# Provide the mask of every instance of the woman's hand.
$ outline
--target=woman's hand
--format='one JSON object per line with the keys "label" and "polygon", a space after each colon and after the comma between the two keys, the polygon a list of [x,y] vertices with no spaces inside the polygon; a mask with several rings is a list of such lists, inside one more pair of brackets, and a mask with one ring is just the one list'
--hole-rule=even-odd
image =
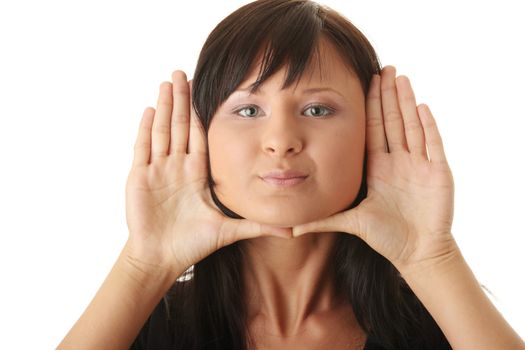
{"label": "woman's hand", "polygon": [[411,269],[445,260],[458,249],[451,233],[453,217],[454,186],[452,174],[446,159],[441,137],[428,106],[421,104],[416,107],[415,97],[407,77],[399,76],[396,80],[396,72],[393,66],[383,67],[381,76],[375,75],[372,81],[366,103],[367,119],[366,143],[368,158],[367,174],[368,196],[356,207],[324,219],[294,227],[292,233],[296,236],[309,232],[322,232],[335,231],[351,233],[361,238],[372,248],[393,263],[398,270]]}
{"label": "woman's hand", "polygon": [[273,235],[283,237],[291,237],[291,229],[276,228],[245,220],[232,219],[224,215],[215,205],[212,199],[207,180],[207,151],[205,134],[202,126],[191,105],[191,82],[187,82],[185,72],[175,71],[172,76],[173,82],[161,83],[157,109],[147,108],[144,113],[135,146],[134,160],[126,185],[126,216],[129,233],[128,243],[132,248],[134,260],[145,264],[141,265],[170,269],[177,263],[177,269],[188,268],[220,248],[239,240],[265,235]]}

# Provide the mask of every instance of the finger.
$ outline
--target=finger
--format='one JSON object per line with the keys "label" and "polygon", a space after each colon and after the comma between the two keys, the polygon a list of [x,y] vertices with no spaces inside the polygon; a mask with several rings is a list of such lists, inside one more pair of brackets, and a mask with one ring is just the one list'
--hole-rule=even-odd
{"label": "finger", "polygon": [[374,74],[371,81],[368,95],[366,101],[366,141],[368,153],[371,154],[380,152],[383,153],[387,152],[386,139],[384,131],[382,112],[380,84],[381,78],[379,74]]}
{"label": "finger", "polygon": [[291,238],[292,236],[291,228],[283,228],[266,225],[244,219],[236,219],[226,218],[221,226],[219,233],[219,245],[220,247],[228,245],[240,240],[254,238],[262,236],[274,236],[284,238]]}
{"label": "finger", "polygon": [[415,96],[408,77],[404,76],[400,76],[395,80],[398,93],[399,105],[402,113],[404,124],[404,128],[406,136],[408,151],[412,154],[423,157],[427,160],[427,154],[423,129],[419,116],[416,109],[416,103]]}
{"label": "finger", "polygon": [[148,165],[150,159],[151,147],[151,132],[153,119],[155,114],[155,110],[151,107],[147,107],[144,112],[140,123],[138,135],[135,144],[134,149],[134,153],[133,166],[139,166]]}
{"label": "finger", "polygon": [[425,140],[427,145],[429,158],[430,162],[439,163],[443,162],[445,163],[447,162],[442,139],[438,129],[437,124],[427,104],[420,104],[417,108],[420,116],[423,127]]}
{"label": "finger", "polygon": [[168,156],[168,150],[170,139],[170,121],[173,102],[172,97],[172,84],[169,82],[162,82],[159,88],[159,94],[156,111],[153,123],[152,132],[152,148],[151,155],[152,161],[157,158]]}
{"label": "finger", "polygon": [[345,232],[361,237],[359,228],[357,224],[357,221],[353,212],[347,211],[348,212],[339,213],[331,216],[327,218],[296,226],[293,227],[293,236],[297,237],[303,234],[311,232]]}
{"label": "finger", "polygon": [[389,152],[408,150],[406,145],[406,141],[402,117],[400,109],[399,110],[395,81],[395,77],[396,71],[394,66],[387,66],[383,68],[381,76],[381,93],[384,122]]}
{"label": "finger", "polygon": [[193,105],[193,102],[191,97],[192,93],[192,80],[189,81],[190,101],[190,131],[188,147],[188,153],[193,153],[206,154],[206,138],[204,129],[200,120],[197,115]]}
{"label": "finger", "polygon": [[190,96],[189,88],[186,75],[183,71],[177,70],[172,73],[173,85],[173,109],[171,115],[171,131],[170,154],[186,154],[188,146],[189,118],[189,110],[190,106],[189,102]]}

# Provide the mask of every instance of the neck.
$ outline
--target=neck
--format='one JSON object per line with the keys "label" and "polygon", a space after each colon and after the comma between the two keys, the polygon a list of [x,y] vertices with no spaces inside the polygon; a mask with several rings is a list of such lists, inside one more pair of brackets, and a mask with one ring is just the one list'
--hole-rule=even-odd
{"label": "neck", "polygon": [[249,322],[263,321],[272,333],[283,334],[294,334],[301,330],[310,316],[331,312],[341,304],[341,299],[337,297],[334,285],[334,269],[332,256],[334,246],[338,233],[309,233],[293,239],[283,239],[275,237],[261,237],[243,241],[243,248],[245,255],[244,281],[247,300],[247,309]]}

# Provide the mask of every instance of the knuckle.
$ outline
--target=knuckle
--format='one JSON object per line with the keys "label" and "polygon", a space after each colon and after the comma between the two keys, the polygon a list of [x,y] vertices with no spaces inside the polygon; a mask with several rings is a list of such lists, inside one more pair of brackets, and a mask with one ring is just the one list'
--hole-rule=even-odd
{"label": "knuckle", "polygon": [[163,106],[167,108],[167,109],[171,109],[173,104],[171,97],[170,97],[166,95],[161,95],[159,99],[158,104],[159,106]]}
{"label": "knuckle", "polygon": [[368,92],[368,100],[369,102],[373,102],[380,101],[381,97],[381,95],[379,91],[372,89]]}
{"label": "knuckle", "polygon": [[394,110],[389,110],[385,112],[384,111],[385,122],[395,122],[402,118],[400,112]]}
{"label": "knuckle", "polygon": [[386,83],[381,85],[381,91],[382,93],[386,93],[395,92],[396,88],[394,85],[388,84],[387,85]]}
{"label": "knuckle", "polygon": [[166,157],[167,156],[167,152],[163,151],[153,150],[152,152],[151,150],[151,155],[156,158]]}
{"label": "knuckle", "polygon": [[159,125],[155,125],[154,130],[155,133],[162,134],[162,135],[169,134],[170,132],[170,128],[168,125],[164,124],[157,124]]}
{"label": "knuckle", "polygon": [[405,127],[406,131],[416,131],[420,129],[421,129],[421,125],[419,121],[417,120],[406,120],[405,123]]}
{"label": "knuckle", "polygon": [[180,95],[184,95],[185,97],[185,98],[189,99],[189,97],[190,93],[188,84],[187,83],[185,84],[175,84],[173,87],[173,92]]}
{"label": "knuckle", "polygon": [[407,103],[413,105],[415,105],[415,96],[411,93],[407,93],[409,94],[400,94],[399,98],[401,102]]}
{"label": "knuckle", "polygon": [[173,143],[172,148],[175,153],[186,153],[187,146],[184,144],[179,142],[177,143]]}
{"label": "knuckle", "polygon": [[148,134],[151,130],[151,124],[146,123],[142,123],[140,126],[141,133],[142,132],[148,132]]}
{"label": "knuckle", "polygon": [[146,149],[148,149],[150,146],[150,144],[146,142],[136,142],[134,146],[134,150],[136,151],[140,151]]}
{"label": "knuckle", "polygon": [[189,124],[190,121],[189,120],[188,116],[184,113],[174,113],[172,116],[172,124]]}
{"label": "knuckle", "polygon": [[171,83],[167,82],[163,82],[162,84],[161,82],[159,89],[159,93],[158,104],[163,105],[171,105],[172,103],[172,97],[171,95],[172,87]]}
{"label": "knuckle", "polygon": [[225,227],[223,227],[227,224],[225,222],[224,224],[220,226],[219,231],[216,237],[217,241],[216,242],[217,247],[219,248],[224,246],[226,241],[227,241],[226,238],[225,238],[228,233],[229,229]]}
{"label": "knuckle", "polygon": [[381,119],[379,118],[374,118],[372,117],[367,119],[367,126],[370,127],[377,127],[382,126],[383,123]]}

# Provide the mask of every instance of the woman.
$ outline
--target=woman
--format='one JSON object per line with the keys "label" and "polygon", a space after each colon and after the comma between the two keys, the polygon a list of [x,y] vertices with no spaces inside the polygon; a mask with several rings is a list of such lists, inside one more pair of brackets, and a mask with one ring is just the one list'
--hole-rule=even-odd
{"label": "woman", "polygon": [[[172,82],[161,84],[157,109],[145,109],[135,148],[135,155],[126,190],[128,240],[117,262],[88,308],[63,341],[59,348],[133,349],[473,349],[522,349],[525,345],[487,299],[462,256],[451,232],[454,185],[436,123],[427,105],[417,105],[407,76],[396,77],[394,66],[382,68],[371,44],[350,22],[336,12],[309,1],[261,0],[242,7],[223,20],[211,33],[202,50],[192,82],[181,71],[174,71]],[[193,276],[182,275],[193,266]]]}

